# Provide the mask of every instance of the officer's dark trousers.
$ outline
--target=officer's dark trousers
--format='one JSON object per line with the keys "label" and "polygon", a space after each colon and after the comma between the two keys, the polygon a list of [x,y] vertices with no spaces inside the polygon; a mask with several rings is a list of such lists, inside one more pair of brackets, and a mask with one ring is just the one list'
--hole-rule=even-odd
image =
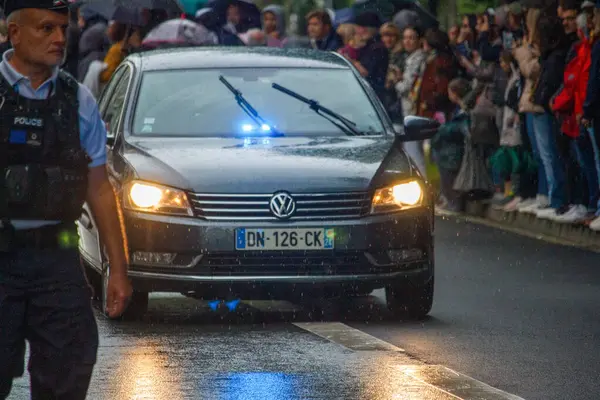
{"label": "officer's dark trousers", "polygon": [[98,330],[91,306],[91,291],[79,262],[77,250],[39,249],[23,249],[14,254],[0,253],[0,399],[8,398],[13,378],[22,376],[24,372],[25,340],[29,342],[30,356],[28,366],[30,374],[31,398],[35,400],[74,400],[85,399],[96,358],[98,345]]}

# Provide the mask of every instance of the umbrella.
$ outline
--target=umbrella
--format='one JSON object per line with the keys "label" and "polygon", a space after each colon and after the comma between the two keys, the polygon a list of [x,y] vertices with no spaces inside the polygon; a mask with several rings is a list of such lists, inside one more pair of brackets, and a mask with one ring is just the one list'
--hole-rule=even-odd
{"label": "umbrella", "polygon": [[239,31],[244,32],[252,28],[261,28],[261,12],[257,5],[251,0],[208,0],[206,6],[213,8],[219,18],[220,22],[223,26],[226,22],[227,8],[231,5],[235,5],[239,8],[242,18]]}
{"label": "umbrella", "polygon": [[184,11],[178,0],[79,0],[74,3],[86,6],[93,5],[107,5],[119,7],[124,9],[135,10],[147,9],[154,10],[165,10],[168,14],[175,15],[181,15]]}
{"label": "umbrella", "polygon": [[209,0],[179,0],[179,2],[183,8],[186,14],[191,15],[193,16],[200,9],[205,7],[208,1]]}
{"label": "umbrella", "polygon": [[93,12],[106,19],[106,20],[119,22],[125,24],[141,26],[143,23],[141,12],[139,10],[117,5],[108,1],[102,2],[98,1],[83,5],[86,9]]}
{"label": "umbrella", "polygon": [[357,0],[352,7],[354,15],[358,15],[366,11],[375,12],[377,13],[386,20],[390,20],[393,15],[397,12],[394,4],[392,0]]}
{"label": "umbrella", "polygon": [[218,39],[216,35],[201,25],[191,21],[183,19],[173,19],[162,23],[148,33],[142,44],[146,48],[151,48],[163,46],[178,45],[203,46],[218,45]]}
{"label": "umbrella", "polygon": [[338,26],[344,23],[348,23],[352,21],[355,16],[352,8],[343,8],[345,9],[340,9],[335,11],[334,26]]}
{"label": "umbrella", "polygon": [[352,6],[355,16],[365,11],[372,11],[376,12],[382,16],[384,20],[390,20],[398,13],[405,10],[409,10],[414,12],[418,15],[418,19],[421,24],[421,28],[426,29],[439,27],[439,21],[430,13],[417,2],[413,0],[359,0]]}
{"label": "umbrella", "polygon": [[409,26],[413,26],[421,28],[424,26],[418,13],[410,9],[406,9],[399,12],[394,16],[393,21],[396,26],[402,31]]}

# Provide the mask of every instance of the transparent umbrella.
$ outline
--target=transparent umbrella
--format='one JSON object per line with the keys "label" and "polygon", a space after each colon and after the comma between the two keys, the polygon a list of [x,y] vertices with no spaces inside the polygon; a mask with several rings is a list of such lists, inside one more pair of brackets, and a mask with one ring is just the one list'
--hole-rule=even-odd
{"label": "transparent umbrella", "polygon": [[218,44],[218,39],[216,35],[201,25],[191,21],[182,19],[167,20],[148,33],[142,44],[144,48],[150,48],[168,46],[209,46]]}

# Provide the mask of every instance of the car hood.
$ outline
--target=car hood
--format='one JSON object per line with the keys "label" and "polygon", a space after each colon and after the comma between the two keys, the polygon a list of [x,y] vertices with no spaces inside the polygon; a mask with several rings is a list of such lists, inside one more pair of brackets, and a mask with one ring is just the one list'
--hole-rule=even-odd
{"label": "car hood", "polygon": [[377,175],[377,180],[399,179],[415,173],[406,155],[394,145],[394,139],[388,137],[296,138],[130,138],[122,153],[134,170],[137,178],[201,193],[271,193],[281,190],[299,193],[316,192],[363,191],[368,189]]}

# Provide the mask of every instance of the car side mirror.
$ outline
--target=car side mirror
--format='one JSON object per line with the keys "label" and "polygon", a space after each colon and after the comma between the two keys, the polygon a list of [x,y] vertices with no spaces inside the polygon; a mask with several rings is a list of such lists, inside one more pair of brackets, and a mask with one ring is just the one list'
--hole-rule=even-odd
{"label": "car side mirror", "polygon": [[397,136],[399,140],[403,142],[418,141],[431,139],[437,132],[440,126],[439,122],[433,119],[413,116],[408,116],[404,118],[404,133]]}

